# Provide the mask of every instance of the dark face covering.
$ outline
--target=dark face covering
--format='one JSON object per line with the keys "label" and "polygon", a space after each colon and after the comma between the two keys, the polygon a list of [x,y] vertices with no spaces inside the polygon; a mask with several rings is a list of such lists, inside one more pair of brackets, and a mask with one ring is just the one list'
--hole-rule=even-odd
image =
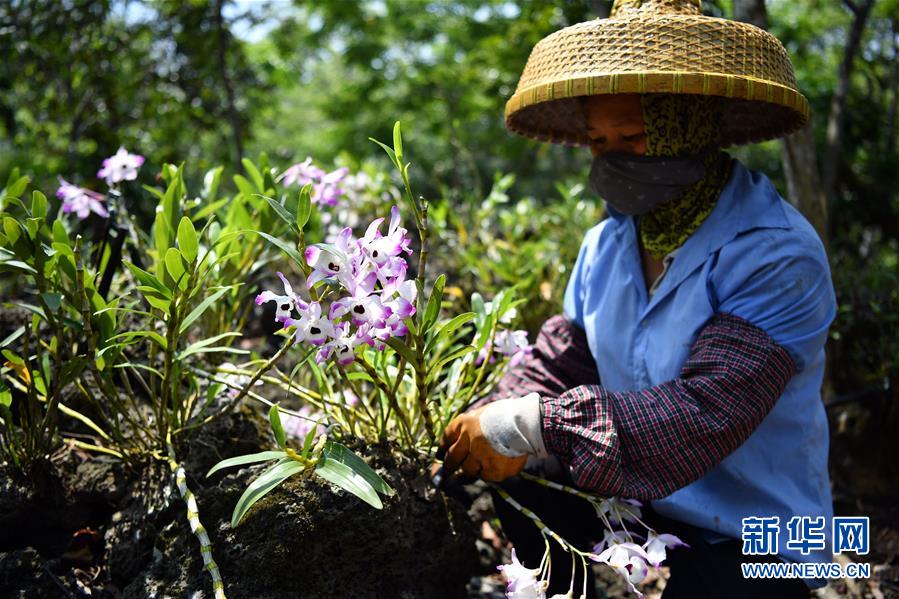
{"label": "dark face covering", "polygon": [[706,176],[705,154],[680,157],[644,156],[616,152],[601,154],[594,157],[589,177],[590,187],[617,211],[625,215],[643,215],[657,206],[682,196],[688,188]]}
{"label": "dark face covering", "polygon": [[713,210],[729,176],[731,159],[720,150],[719,135],[721,119],[721,104],[715,97],[668,94],[648,94],[640,96],[647,148],[646,156],[608,153],[594,159],[589,181],[595,191],[620,213],[639,216],[638,225],[641,244],[655,258],[660,259],[681,246],[699,227]]}

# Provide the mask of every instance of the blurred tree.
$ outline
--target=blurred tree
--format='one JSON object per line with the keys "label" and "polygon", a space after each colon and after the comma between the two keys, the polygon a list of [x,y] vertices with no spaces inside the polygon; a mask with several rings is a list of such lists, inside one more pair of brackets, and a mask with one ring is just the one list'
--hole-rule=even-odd
{"label": "blurred tree", "polygon": [[225,2],[163,0],[156,2],[98,0],[11,0],[0,4],[0,104],[0,172],[18,163],[44,181],[57,173],[92,185],[101,159],[115,152],[119,144],[151,156],[154,163],[192,158],[204,163],[233,162],[240,155],[251,107],[265,101],[265,89],[244,58],[244,45],[230,33],[230,21],[223,16]]}

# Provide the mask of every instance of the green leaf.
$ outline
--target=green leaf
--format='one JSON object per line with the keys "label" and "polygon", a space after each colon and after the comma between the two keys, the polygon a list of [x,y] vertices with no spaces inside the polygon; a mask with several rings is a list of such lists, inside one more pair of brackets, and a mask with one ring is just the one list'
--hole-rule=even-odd
{"label": "green leaf", "polygon": [[69,241],[68,234],[63,223],[61,219],[58,219],[53,222],[52,230],[53,236],[53,241],[67,245],[69,245]]}
{"label": "green leaf", "polygon": [[0,267],[7,267],[24,271],[36,275],[37,271],[29,265],[21,261],[17,260],[6,260],[4,261],[0,261]]}
{"label": "green leaf", "polygon": [[[171,227],[167,221],[164,212],[160,211],[156,215],[154,222],[153,231],[155,246],[156,251],[160,257],[164,256],[167,249],[171,246],[172,238],[172,234]],[[161,270],[158,270],[156,275],[161,276]]]}
{"label": "green leaf", "polygon": [[244,354],[249,352],[225,346],[210,347],[215,343],[223,339],[231,337],[238,337],[243,334],[236,332],[227,332],[209,338],[198,341],[190,345],[177,356],[180,359],[196,353],[202,353],[232,351],[233,353]]}
{"label": "green leaf", "polygon": [[260,192],[265,192],[265,187],[263,176],[256,166],[248,158],[243,158],[241,161],[244,168],[252,181]]}
{"label": "green leaf", "polygon": [[269,204],[279,217],[293,229],[296,224],[296,216],[292,214],[286,207],[276,200],[263,194],[254,194],[254,195],[263,199]]}
{"label": "green leaf", "polygon": [[3,230],[11,246],[13,244],[18,240],[21,235],[22,231],[21,225],[13,218],[8,216],[3,216]]}
{"label": "green leaf", "polygon": [[362,477],[378,492],[391,497],[395,494],[395,490],[387,484],[382,477],[357,455],[348,448],[340,443],[335,441],[327,441],[323,451],[323,456],[328,459],[336,460],[346,465]]}
{"label": "green leaf", "polygon": [[375,143],[383,149],[388,155],[391,161],[397,168],[401,168],[400,164],[393,149],[379,141],[373,138],[369,137],[369,140]]}
{"label": "green leaf", "polygon": [[264,452],[255,453],[231,458],[220,461],[207,472],[206,477],[210,476],[216,472],[225,468],[268,461],[274,459],[283,459],[287,457],[285,451],[262,451]]}
{"label": "green leaf", "polygon": [[239,191],[244,194],[248,196],[252,196],[256,193],[256,189],[251,183],[251,182],[244,177],[240,175],[234,175],[233,180]]}
{"label": "green leaf", "polygon": [[18,173],[17,168],[14,173],[12,173],[6,187],[0,195],[18,198],[25,190],[30,180],[28,176],[23,176],[15,180],[13,180]]}
{"label": "green leaf", "polygon": [[269,418],[276,441],[280,447],[284,448],[286,445],[286,438],[279,414],[278,403],[270,407],[269,414]]}
{"label": "green leaf", "polygon": [[458,315],[439,327],[434,335],[441,337],[448,336],[453,332],[475,318],[475,314],[472,312],[468,312]]}
{"label": "green leaf", "polygon": [[187,285],[187,275],[183,257],[181,253],[177,248],[170,247],[166,250],[164,258],[167,272],[171,278],[181,289],[185,289]]}
{"label": "green leaf", "polygon": [[383,505],[376,491],[366,479],[344,463],[334,459],[328,459],[323,456],[317,463],[315,469],[315,474],[327,481],[351,493],[377,509],[382,509]]}
{"label": "green leaf", "polygon": [[318,435],[318,426],[312,426],[306,435],[304,440],[301,454],[304,458],[308,458],[313,448],[314,442]]}
{"label": "green leaf", "polygon": [[48,204],[46,196],[39,190],[34,190],[32,196],[31,216],[35,218],[45,218],[47,213],[47,206]]}
{"label": "green leaf", "polygon": [[287,478],[305,470],[306,466],[299,462],[289,458],[285,458],[266,470],[255,480],[249,486],[238,501],[233,513],[231,523],[232,527],[236,527],[240,522],[250,507]]}
{"label": "green leaf", "polygon": [[422,325],[422,331],[427,331],[436,320],[438,316],[443,296],[443,292],[446,280],[446,275],[442,274],[436,279],[426,307]]}
{"label": "green leaf", "polygon": [[171,299],[172,295],[170,290],[152,274],[142,269],[127,261],[122,261],[131,272],[137,280],[145,286],[150,287],[156,290],[166,298]]}
{"label": "green leaf", "polygon": [[12,396],[11,392],[6,384],[0,379],[0,406],[7,409],[11,407],[12,400]]}
{"label": "green leaf", "polygon": [[304,257],[300,255],[299,251],[294,247],[289,244],[266,233],[259,231],[253,231],[255,232],[287,254],[297,264],[304,267],[306,264]]}
{"label": "green leaf", "polygon": [[311,203],[311,195],[312,185],[307,183],[300,191],[298,198],[298,202],[296,216],[296,224],[299,230],[302,231],[308,222],[311,215],[312,204]]}
{"label": "green leaf", "polygon": [[119,339],[124,339],[126,343],[130,343],[134,338],[148,338],[154,341],[162,350],[166,349],[166,340],[159,334],[153,331],[130,331],[115,335],[109,338],[108,341],[113,341]]}
{"label": "green leaf", "polygon": [[426,381],[429,382],[439,375],[445,365],[455,360],[475,351],[474,346],[465,346],[460,349],[455,351],[443,358],[432,368],[429,371]]}
{"label": "green leaf", "polygon": [[396,121],[393,130],[394,150],[397,162],[402,162],[403,152],[402,140],[401,127],[400,121]]}
{"label": "green leaf", "polygon": [[51,312],[56,312],[59,308],[61,304],[62,300],[62,295],[57,293],[48,293],[50,292],[41,294],[41,296],[45,303]]}
{"label": "green leaf", "polygon": [[234,288],[234,286],[228,286],[218,290],[208,297],[203,300],[199,305],[190,312],[181,324],[179,329],[179,333],[185,332],[190,325],[206,311],[209,307],[226,293]]}
{"label": "green leaf", "polygon": [[25,326],[20,326],[14,331],[4,339],[0,343],[0,349],[8,346],[17,339],[24,334],[25,330]]}
{"label": "green leaf", "polygon": [[211,200],[215,199],[218,190],[220,179],[224,169],[221,165],[206,172],[204,176],[203,187],[201,195],[207,202]]}
{"label": "green leaf", "polygon": [[177,240],[180,251],[188,263],[192,263],[196,260],[198,253],[198,243],[196,231],[189,217],[185,216],[180,221],[177,232]]}
{"label": "green leaf", "polygon": [[405,359],[409,363],[413,365],[417,364],[417,358],[414,352],[402,341],[396,337],[392,337],[387,340],[387,344]]}

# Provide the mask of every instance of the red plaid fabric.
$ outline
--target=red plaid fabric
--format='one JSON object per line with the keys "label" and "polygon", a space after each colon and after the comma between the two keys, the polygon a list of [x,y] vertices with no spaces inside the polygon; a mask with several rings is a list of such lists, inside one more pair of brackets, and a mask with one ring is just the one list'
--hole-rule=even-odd
{"label": "red plaid fabric", "polygon": [[[544,443],[548,451],[557,455],[568,465],[577,484],[608,496],[619,496],[647,500],[664,497],[698,479],[742,444],[772,408],[797,369],[788,352],[763,331],[743,319],[720,313],[703,328],[678,379],[638,391],[610,392],[595,384],[577,386],[555,396],[544,396],[541,406]],[[566,346],[552,355],[579,355],[583,351]],[[557,389],[565,380],[554,380],[551,387]],[[570,339],[578,338],[576,333],[570,333]],[[534,390],[529,386],[521,394]]]}

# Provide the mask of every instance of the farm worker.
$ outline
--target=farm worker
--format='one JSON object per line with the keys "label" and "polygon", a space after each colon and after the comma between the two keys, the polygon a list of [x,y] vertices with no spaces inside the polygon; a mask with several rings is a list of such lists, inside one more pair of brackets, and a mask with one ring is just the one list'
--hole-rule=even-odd
{"label": "farm worker", "polygon": [[[606,202],[608,217],[587,232],[567,286],[563,314],[544,323],[531,356],[506,375],[493,402],[453,419],[444,435],[445,467],[505,484],[510,493],[570,540],[587,539],[595,514],[587,503],[514,476],[529,462],[537,472],[604,495],[641,500],[660,531],[676,533],[692,547],[669,552],[671,575],[663,597],[807,597],[823,580],[781,579],[755,580],[742,577],[742,519],[779,517],[779,537],[770,561],[830,562],[829,545],[803,553],[787,546],[788,521],[795,516],[824,517],[828,537],[832,508],[828,470],[828,426],[820,395],[825,364],[824,345],[836,308],[826,252],[814,230],[761,173],[750,171],[721,148],[775,138],[799,129],[807,122],[808,102],[797,90],[790,59],[778,39],[748,24],[702,16],[699,0],[616,0],[610,17],[573,25],[549,35],[534,47],[514,94],[506,105],[506,125],[511,131],[538,140],[589,147],[593,155],[590,186]],[[497,500],[498,512],[522,562],[536,568],[545,547],[539,533],[528,521]],[[568,586],[563,567],[554,569],[552,592],[564,593]]]}

